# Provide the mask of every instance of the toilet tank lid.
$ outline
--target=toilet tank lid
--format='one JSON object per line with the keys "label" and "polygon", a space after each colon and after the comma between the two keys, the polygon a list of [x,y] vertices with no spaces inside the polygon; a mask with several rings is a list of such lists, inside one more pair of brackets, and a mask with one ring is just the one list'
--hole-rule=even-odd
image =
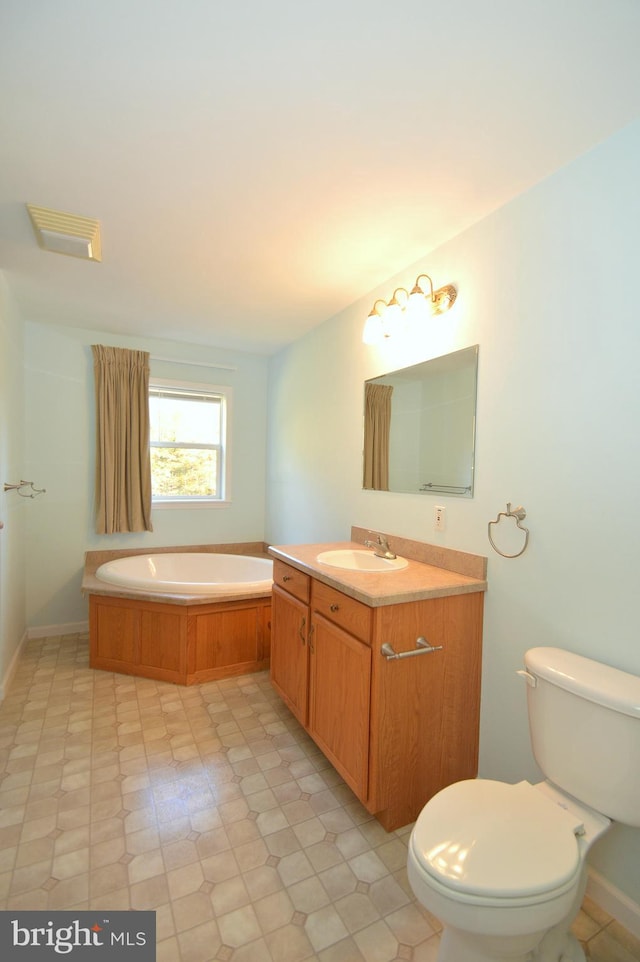
{"label": "toilet tank lid", "polygon": [[562,649],[550,647],[535,647],[525,653],[525,665],[529,673],[576,695],[620,713],[640,718],[640,677]]}

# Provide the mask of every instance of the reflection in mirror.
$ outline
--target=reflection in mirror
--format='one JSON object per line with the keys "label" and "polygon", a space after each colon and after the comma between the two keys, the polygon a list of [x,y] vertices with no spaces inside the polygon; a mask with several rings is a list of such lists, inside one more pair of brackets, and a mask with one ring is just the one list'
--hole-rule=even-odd
{"label": "reflection in mirror", "polygon": [[364,444],[363,488],[408,493],[435,493],[467,497],[473,496],[477,372],[478,349],[478,345],[365,381]]}

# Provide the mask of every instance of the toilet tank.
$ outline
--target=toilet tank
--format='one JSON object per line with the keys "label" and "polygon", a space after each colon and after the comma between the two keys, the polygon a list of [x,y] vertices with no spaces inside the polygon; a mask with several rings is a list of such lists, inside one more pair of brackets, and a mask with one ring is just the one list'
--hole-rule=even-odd
{"label": "toilet tank", "polygon": [[598,812],[630,826],[640,827],[640,677],[558,648],[538,647],[525,652],[529,722],[534,756],[545,777],[562,789]]}

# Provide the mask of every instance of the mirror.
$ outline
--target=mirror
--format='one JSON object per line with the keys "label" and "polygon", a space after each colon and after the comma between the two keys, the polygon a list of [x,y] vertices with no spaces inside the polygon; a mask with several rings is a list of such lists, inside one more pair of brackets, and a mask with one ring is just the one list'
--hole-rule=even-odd
{"label": "mirror", "polygon": [[363,488],[406,493],[434,494],[473,497],[478,345],[367,380],[365,387]]}

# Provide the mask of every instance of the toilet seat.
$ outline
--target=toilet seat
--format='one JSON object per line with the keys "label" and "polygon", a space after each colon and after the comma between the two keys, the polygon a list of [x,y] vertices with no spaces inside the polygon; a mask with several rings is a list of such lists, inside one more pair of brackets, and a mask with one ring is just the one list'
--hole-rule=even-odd
{"label": "toilet seat", "polygon": [[490,780],[476,779],[456,783],[444,789],[431,799],[417,820],[411,836],[411,854],[421,872],[432,879],[437,888],[446,890],[455,900],[490,903],[494,900],[513,900],[518,903],[544,901],[564,892],[573,885],[580,873],[583,859],[577,837],[584,829],[579,814],[573,813],[526,781],[513,785]]}

